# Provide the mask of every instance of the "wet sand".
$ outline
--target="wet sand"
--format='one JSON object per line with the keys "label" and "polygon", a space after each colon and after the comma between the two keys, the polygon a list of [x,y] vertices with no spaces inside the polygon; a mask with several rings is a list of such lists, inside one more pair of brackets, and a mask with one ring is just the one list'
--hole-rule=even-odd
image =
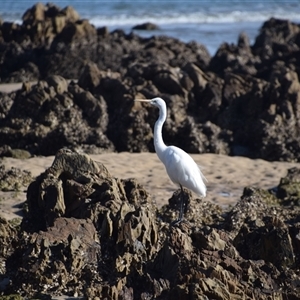
{"label": "wet sand", "polygon": [[[254,160],[244,157],[230,157],[222,155],[212,154],[197,154],[192,156],[201,168],[207,180],[207,195],[206,200],[216,203],[224,207],[235,204],[240,198],[243,192],[244,187],[251,186],[265,189],[269,189],[277,186],[281,178],[286,175],[288,169],[295,166],[300,167],[300,163],[276,162],[269,162],[259,159]],[[90,155],[93,159],[102,163],[107,167],[112,176],[123,179],[132,178],[136,178],[139,183],[144,186],[159,207],[167,203],[172,194],[178,187],[173,184],[168,177],[164,167],[157,157],[155,153],[125,153],[107,153],[99,155]],[[19,192],[0,192],[0,216],[10,219],[21,215],[21,207],[26,198],[26,191]],[[24,160],[9,158],[4,158],[2,162],[7,169],[14,167],[30,171],[33,176],[37,176],[52,164],[54,157],[36,157]],[[20,89],[23,83],[12,83],[10,84],[0,84],[0,92],[8,93]]]}
{"label": "wet sand", "polygon": [[[259,159],[254,160],[244,157],[230,157],[222,155],[212,154],[196,154],[192,156],[197,163],[201,168],[207,180],[207,195],[206,200],[220,205],[224,207],[235,204],[240,198],[243,192],[244,187],[250,186],[268,189],[278,185],[281,178],[285,176],[289,168],[296,166],[300,167],[300,163],[276,162],[269,162]],[[170,181],[163,165],[157,157],[155,153],[132,153],[125,152],[121,153],[107,153],[99,155],[90,155],[93,160],[103,163],[107,168],[112,176],[122,179],[135,178],[148,191],[158,207],[168,203],[168,200],[178,187]],[[11,158],[5,158],[1,161],[5,166],[7,170],[12,167],[30,171],[34,177],[38,175],[52,164],[54,157],[35,157],[23,160]],[[0,216],[10,219],[21,215],[21,206],[26,198],[26,191],[20,192],[0,192]],[[198,197],[194,193],[193,197]]]}

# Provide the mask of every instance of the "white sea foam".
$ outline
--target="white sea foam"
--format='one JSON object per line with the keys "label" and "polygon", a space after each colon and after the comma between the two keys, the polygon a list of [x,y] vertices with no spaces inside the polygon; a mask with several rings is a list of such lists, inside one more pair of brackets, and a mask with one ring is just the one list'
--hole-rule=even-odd
{"label": "white sea foam", "polygon": [[103,26],[132,26],[146,22],[151,22],[158,25],[179,24],[216,24],[248,22],[263,22],[272,17],[283,19],[288,19],[296,22],[300,22],[300,12],[282,12],[278,11],[273,13],[271,12],[253,12],[233,11],[229,13],[208,13],[198,12],[186,14],[173,13],[168,15],[160,14],[155,15],[153,14],[129,15],[125,14],[120,14],[111,16],[103,15],[93,16],[89,18],[91,23],[98,27]]}
{"label": "white sea foam", "polygon": [[[283,19],[287,19],[300,24],[300,0],[249,1],[239,0],[189,0],[185,1],[171,0],[160,1],[156,0],[62,0],[54,0],[53,3],[62,8],[68,5],[72,5],[82,18],[88,19],[91,23],[97,27],[107,26],[110,30],[121,29],[128,33],[131,31],[133,26],[147,22],[151,22],[158,25],[160,29],[156,31],[139,31],[139,35],[146,37],[156,34],[161,34],[177,38],[185,42],[194,40],[206,46],[211,54],[214,54],[220,44],[224,42],[231,43],[236,43],[239,33],[243,31],[248,35],[251,43],[253,43],[263,22],[273,17]],[[36,0],[1,0],[0,14],[0,18],[5,21],[21,23],[21,19],[24,12],[36,3]],[[44,0],[40,1],[46,3],[50,1]]]}

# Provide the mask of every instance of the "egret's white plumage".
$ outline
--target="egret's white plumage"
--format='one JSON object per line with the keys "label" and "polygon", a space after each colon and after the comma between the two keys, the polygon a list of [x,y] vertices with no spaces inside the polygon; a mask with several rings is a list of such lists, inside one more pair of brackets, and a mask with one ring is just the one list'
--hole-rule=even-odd
{"label": "egret's white plumage", "polygon": [[[159,97],[151,99],[144,100],[135,100],[138,101],[147,102],[159,108],[159,117],[155,124],[154,131],[154,142],[155,150],[159,158],[165,166],[168,175],[172,181],[174,183],[180,186],[181,190],[181,193],[183,193],[182,187],[186,187],[198,195],[205,197],[206,195],[206,187],[203,181],[204,177],[198,166],[192,158],[191,156],[181,149],[175,146],[166,146],[163,140],[162,135],[162,128],[167,116],[167,110],[165,101]],[[181,208],[180,212],[179,221],[181,221],[183,213],[183,195],[181,195]]]}

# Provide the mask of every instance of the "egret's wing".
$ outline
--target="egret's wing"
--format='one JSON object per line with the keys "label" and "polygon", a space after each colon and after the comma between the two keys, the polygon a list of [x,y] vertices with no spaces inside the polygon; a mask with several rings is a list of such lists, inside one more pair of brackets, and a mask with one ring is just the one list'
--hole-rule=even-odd
{"label": "egret's wing", "polygon": [[170,177],[171,181],[176,184],[179,184],[180,181],[178,177],[183,174],[182,170],[181,170],[179,162],[180,162],[180,157],[170,146],[167,150],[164,160],[164,164],[169,177]]}
{"label": "egret's wing", "polygon": [[177,147],[173,146],[169,146],[165,152],[163,159],[164,165],[165,163],[166,170],[170,178],[174,183],[179,184],[193,191],[197,194],[205,194],[206,190],[205,183],[204,185],[203,179],[204,177],[198,166],[192,158],[192,157],[185,152],[181,149]]}
{"label": "egret's wing", "polygon": [[208,182],[207,178],[204,176],[199,165],[197,165],[202,179],[206,181],[207,182]]}

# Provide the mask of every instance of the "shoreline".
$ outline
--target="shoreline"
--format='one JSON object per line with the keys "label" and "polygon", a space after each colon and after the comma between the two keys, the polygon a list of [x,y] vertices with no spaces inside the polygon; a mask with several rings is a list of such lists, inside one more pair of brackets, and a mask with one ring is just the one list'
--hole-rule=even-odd
{"label": "shoreline", "polygon": [[[219,205],[224,208],[234,204],[239,200],[243,193],[244,188],[250,186],[267,190],[273,188],[279,184],[281,178],[287,174],[287,170],[292,167],[300,167],[300,163],[282,162],[270,162],[260,159],[250,159],[246,157],[233,157],[222,155],[206,153],[207,154],[191,154],[207,179],[207,195],[206,200]],[[167,174],[163,165],[159,160],[156,154],[147,152],[139,153],[121,152],[123,153],[107,153],[96,155],[88,155],[94,160],[103,163],[112,176],[121,179],[135,178],[147,191],[159,209],[166,204],[178,187],[172,183]],[[32,172],[33,178],[39,175],[53,163],[54,156],[42,157],[43,156],[26,159],[18,159],[5,157],[1,160],[7,170],[13,167]],[[20,217],[22,203],[26,200],[26,191],[18,192],[0,192],[0,196],[2,200],[0,203],[0,215],[8,219],[12,219],[16,217]],[[198,198],[194,193],[192,198]],[[128,164],[129,160],[135,163]]]}
{"label": "shoreline", "polygon": [[[208,181],[206,184],[208,192],[205,199],[219,205],[224,208],[235,204],[242,197],[243,189],[247,186],[251,186],[266,189],[271,189],[279,184],[280,179],[286,175],[289,168],[298,166],[300,168],[300,163],[275,161],[271,162],[260,159],[252,159],[245,157],[205,153],[206,154],[190,154],[201,168]],[[160,208],[168,202],[172,195],[178,188],[172,183],[167,174],[163,165],[159,160],[156,154],[147,152],[137,153],[122,152],[122,153],[111,152],[97,155],[88,155],[93,159],[102,163],[107,167],[112,176],[122,179],[134,178],[148,191],[156,205]],[[54,156],[39,156],[23,160],[5,157],[1,160],[7,170],[13,167],[30,171],[33,177],[39,176],[47,168],[52,164]],[[26,191],[16,192],[4,192],[0,191],[0,196],[2,200],[0,203],[0,215],[8,219],[12,219],[16,217],[20,217],[21,212],[20,207],[26,199]],[[21,89],[23,83],[0,83],[0,92],[6,93],[10,93]],[[128,161],[134,160],[135,163],[128,166]],[[37,82],[30,82],[34,84]]]}

